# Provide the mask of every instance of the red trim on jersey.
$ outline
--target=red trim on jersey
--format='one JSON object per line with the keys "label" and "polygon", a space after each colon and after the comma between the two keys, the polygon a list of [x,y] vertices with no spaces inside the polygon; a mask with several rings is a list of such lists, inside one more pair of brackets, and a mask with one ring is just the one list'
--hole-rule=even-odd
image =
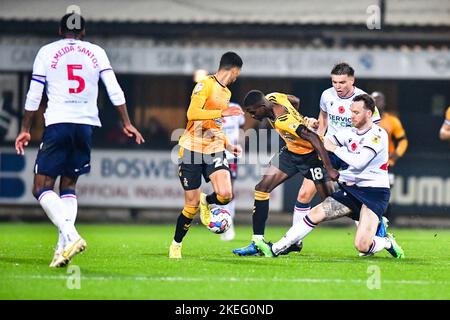
{"label": "red trim on jersey", "polygon": [[388,165],[389,167],[388,162],[380,166],[380,169],[385,170],[387,171],[388,169]]}

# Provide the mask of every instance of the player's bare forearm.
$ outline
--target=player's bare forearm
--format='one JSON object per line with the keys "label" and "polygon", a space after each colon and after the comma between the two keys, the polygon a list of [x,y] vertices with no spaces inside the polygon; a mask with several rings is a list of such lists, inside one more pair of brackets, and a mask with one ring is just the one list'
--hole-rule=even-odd
{"label": "player's bare forearm", "polygon": [[298,110],[300,105],[300,101],[298,97],[291,95],[289,95],[287,96],[289,101],[292,105],[294,108]]}
{"label": "player's bare forearm", "polygon": [[327,130],[328,124],[328,116],[326,112],[320,111],[319,116],[318,118],[319,122],[318,134],[322,136],[324,135],[326,130]]}
{"label": "player's bare forearm", "polygon": [[144,139],[143,137],[139,131],[132,125],[128,115],[126,103],[118,106],[117,107],[122,123],[123,127],[123,133],[129,137],[131,137],[130,138],[134,136],[137,144],[140,144],[146,141]]}
{"label": "player's bare forearm", "polygon": [[313,132],[305,127],[304,126],[300,126],[297,130],[297,132],[302,139],[309,141],[312,145],[313,147],[322,159],[326,168],[330,167],[331,169],[331,163],[329,159],[328,154],[325,149],[318,135]]}
{"label": "player's bare forearm", "polygon": [[397,157],[398,158],[394,160],[396,160],[401,157],[403,156],[406,151],[408,147],[409,142],[408,141],[406,137],[404,136],[398,140],[398,144],[396,149],[395,152],[394,152]]}
{"label": "player's bare forearm", "polygon": [[389,157],[390,165],[393,165],[399,158],[400,157],[396,151],[394,151]]}
{"label": "player's bare forearm", "polygon": [[30,132],[32,122],[35,112],[36,111],[31,111],[25,110],[24,116],[23,116],[21,128],[21,132]]}
{"label": "player's bare forearm", "polygon": [[302,138],[310,142],[313,147],[320,157],[331,179],[335,181],[338,179],[339,175],[337,171],[332,166],[327,152],[319,136],[315,133],[308,129],[304,126],[300,126],[297,130],[297,134]]}
{"label": "player's bare forearm", "polygon": [[15,147],[17,154],[22,155],[24,155],[24,149],[28,144],[31,139],[30,130],[32,121],[35,111],[31,111],[25,110],[24,116],[22,121],[21,130],[15,141]]}
{"label": "player's bare forearm", "polygon": [[126,104],[122,104],[122,105],[117,106],[117,108],[122,124],[125,126],[129,124],[131,124],[128,113]]}

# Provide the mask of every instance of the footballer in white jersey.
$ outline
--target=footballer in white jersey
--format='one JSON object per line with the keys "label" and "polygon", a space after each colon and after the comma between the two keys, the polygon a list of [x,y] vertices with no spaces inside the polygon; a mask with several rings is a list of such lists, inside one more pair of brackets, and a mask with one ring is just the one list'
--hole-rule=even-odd
{"label": "footballer in white jersey", "polygon": [[350,108],[352,113],[351,118],[354,129],[348,129],[335,135],[332,139],[325,138],[324,145],[327,150],[334,153],[349,164],[348,169],[340,172],[340,189],[311,210],[302,220],[290,228],[283,238],[272,244],[260,241],[255,244],[265,256],[273,257],[283,253],[286,249],[302,240],[321,222],[347,216],[359,221],[354,242],[355,248],[364,255],[371,255],[385,249],[395,258],[404,258],[404,252],[392,235],[377,236],[377,228],[388,205],[390,194],[387,169],[388,157],[388,141],[386,132],[378,126],[373,123],[371,119],[375,110],[374,100],[367,93],[355,97]]}
{"label": "footballer in white jersey", "polygon": [[[334,66],[331,72],[331,77],[332,87],[322,92],[319,105],[320,107],[319,119],[316,123],[319,134],[328,137],[332,136],[343,129],[352,127],[350,106],[354,97],[366,93],[354,85],[355,80],[354,73],[354,69],[346,63],[339,63]],[[298,194],[296,203],[294,209],[294,216],[293,218],[294,224],[310,212],[311,208],[310,204],[316,192],[313,182],[307,179],[304,179]],[[339,170],[348,168],[348,164],[333,153],[329,153],[330,160],[334,168]],[[379,110],[375,106],[375,110],[372,116],[372,122],[377,124],[381,120]],[[385,223],[381,221],[378,233],[384,236],[386,233]]]}
{"label": "footballer in white jersey", "polygon": [[[236,145],[239,141],[239,135],[240,127],[244,125],[245,121],[244,115],[237,115],[239,116],[222,117],[222,130],[228,139],[230,143]],[[228,160],[237,158],[227,150],[225,150],[226,156]],[[229,107],[236,107],[241,108],[239,104],[233,103],[229,103]]]}
{"label": "footballer in white jersey", "polygon": [[[231,144],[236,145],[238,144],[239,140],[240,127],[244,125],[245,121],[244,115],[236,115],[238,116],[222,117],[222,130],[228,139]],[[221,234],[221,240],[226,241],[232,241],[235,237],[234,221],[235,213],[235,198],[227,204],[223,206],[230,214],[232,218],[231,226],[225,233]],[[235,179],[236,181],[238,174],[238,165],[236,156],[235,156],[227,150],[225,150],[226,157],[228,161],[232,183],[233,185]],[[239,104],[235,103],[229,103],[229,107],[236,107],[241,108]]]}
{"label": "footballer in white jersey", "polygon": [[389,156],[388,151],[388,137],[386,131],[374,123],[370,128],[360,132],[355,128],[349,128],[343,129],[332,136],[335,142],[339,147],[334,152],[340,159],[348,159],[348,157],[359,157],[360,159],[367,154],[366,158],[371,158],[371,161],[365,166],[351,165],[346,169],[340,171],[339,181],[348,184],[354,184],[363,187],[372,187],[389,188],[388,165]]}
{"label": "footballer in white jersey", "polygon": [[[74,13],[67,13],[60,21],[60,34],[63,38],[42,47],[35,58],[30,86],[25,103],[25,111],[20,132],[16,139],[15,144],[17,153],[22,155],[31,138],[30,131],[33,117],[40,105],[44,88],[48,97],[47,107],[45,113],[45,127],[34,168],[33,194],[58,230],[59,239],[50,267],[62,267],[68,264],[74,255],[85,250],[87,244],[75,228],[77,209],[76,184],[79,176],[90,171],[90,157],[92,142],[92,126],[102,126],[98,116],[97,99],[99,77],[104,83],[111,101],[117,108],[122,122],[124,135],[135,138],[137,144],[144,142],[142,135],[131,123],[128,115],[124,94],[119,85],[104,50],[98,46],[81,40],[85,33],[84,26],[85,22],[81,15]],[[59,195],[53,191],[56,178],[60,176]]]}
{"label": "footballer in white jersey", "polygon": [[[321,96],[320,103],[320,110],[327,113],[328,121],[328,125],[325,137],[331,136],[343,128],[352,127],[351,119],[351,115],[350,106],[355,96],[367,93],[357,87],[353,87],[353,93],[347,97],[343,98],[339,96],[335,88],[331,87],[323,92]],[[377,108],[376,108],[371,120],[375,123],[378,123],[381,119],[380,114]]]}
{"label": "footballer in white jersey", "polygon": [[43,46],[38,52],[33,66],[32,83],[25,106],[25,110],[35,111],[39,108],[38,97],[45,85],[47,90],[48,102],[44,116],[46,126],[57,123],[72,123],[87,124],[95,126],[101,126],[98,114],[97,102],[99,77],[104,82],[111,100],[115,106],[126,104],[124,94],[117,82],[112,68],[104,50],[97,45],[74,38],[65,38]]}

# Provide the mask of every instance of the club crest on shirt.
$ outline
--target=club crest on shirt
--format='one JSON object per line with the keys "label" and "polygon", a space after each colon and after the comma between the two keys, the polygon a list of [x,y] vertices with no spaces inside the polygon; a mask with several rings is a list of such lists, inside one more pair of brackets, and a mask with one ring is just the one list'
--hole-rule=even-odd
{"label": "club crest on shirt", "polygon": [[378,144],[380,142],[381,138],[380,136],[376,135],[374,135],[371,141],[373,144]]}
{"label": "club crest on shirt", "polygon": [[199,83],[195,86],[194,90],[194,94],[196,94],[200,92],[204,86],[204,83]]}
{"label": "club crest on shirt", "polygon": [[375,117],[379,117],[380,115],[378,109],[379,108],[375,108],[374,112],[372,117],[374,118]]}

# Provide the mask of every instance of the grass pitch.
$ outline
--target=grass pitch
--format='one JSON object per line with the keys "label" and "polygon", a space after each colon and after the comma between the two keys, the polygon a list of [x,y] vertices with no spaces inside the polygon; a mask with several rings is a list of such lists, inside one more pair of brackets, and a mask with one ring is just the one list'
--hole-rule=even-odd
{"label": "grass pitch", "polygon": [[[212,234],[200,225],[193,225],[183,244],[183,259],[179,261],[168,260],[168,249],[173,235],[174,225],[79,225],[78,230],[88,242],[87,252],[75,257],[67,269],[49,269],[57,234],[55,227],[49,224],[23,224],[1,223],[0,228],[0,299],[209,299],[221,300],[232,299],[445,299],[450,299],[450,230],[423,230],[399,229],[393,230],[399,243],[405,251],[406,259],[397,261],[384,251],[373,257],[359,258],[353,246],[354,228],[339,228],[319,227],[306,238],[302,253],[274,258],[233,256],[231,249],[249,244],[251,227],[238,227],[236,240],[222,243],[219,236]],[[278,240],[287,229],[268,226],[265,239]]]}

